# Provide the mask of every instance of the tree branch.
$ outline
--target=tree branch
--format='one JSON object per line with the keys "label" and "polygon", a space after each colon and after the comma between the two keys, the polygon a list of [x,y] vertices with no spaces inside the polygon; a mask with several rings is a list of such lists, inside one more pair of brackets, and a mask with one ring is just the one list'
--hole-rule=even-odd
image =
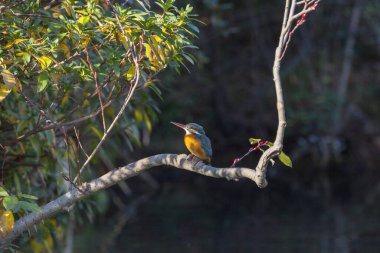
{"label": "tree branch", "polygon": [[273,66],[273,78],[275,86],[277,103],[278,123],[277,131],[274,145],[265,151],[260,158],[256,168],[255,182],[257,183],[259,187],[266,187],[266,181],[265,179],[267,167],[270,161],[281,153],[283,146],[283,141],[286,125],[286,120],[284,103],[284,99],[280,75],[280,66],[287,47],[287,42],[290,38],[290,30],[295,20],[300,17],[312,11],[314,11],[320,0],[312,1],[304,1],[304,6],[302,10],[294,14],[297,2],[294,0],[286,0],[283,21],[277,48],[276,48]]}
{"label": "tree branch", "polygon": [[260,187],[267,185],[265,180],[265,176],[261,174],[261,171],[256,171],[249,168],[218,168],[207,165],[200,162],[196,163],[187,159],[187,155],[183,154],[179,155],[173,154],[160,154],[141,159],[137,161],[111,171],[98,178],[86,183],[81,184],[78,189],[74,188],[72,190],[43,206],[40,211],[31,213],[19,219],[15,224],[13,231],[0,241],[0,245],[5,245],[11,242],[25,231],[29,229],[36,224],[47,218],[52,216],[57,213],[65,210],[74,203],[99,191],[107,188],[119,182],[135,176],[148,169],[159,166],[164,165],[170,166],[198,173],[206,176],[218,178],[225,178],[229,180],[237,180],[241,178],[247,178],[255,182]]}

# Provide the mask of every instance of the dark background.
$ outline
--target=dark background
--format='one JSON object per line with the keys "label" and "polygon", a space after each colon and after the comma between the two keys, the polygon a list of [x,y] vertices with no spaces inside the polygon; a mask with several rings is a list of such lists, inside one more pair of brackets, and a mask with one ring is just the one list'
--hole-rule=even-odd
{"label": "dark background", "polygon": [[[286,129],[284,150],[293,160],[294,168],[287,168],[278,162],[268,170],[268,188],[260,189],[252,182],[245,180],[237,182],[211,178],[172,168],[155,168],[144,174],[127,181],[125,186],[116,186],[109,190],[112,197],[110,207],[90,225],[85,222],[77,226],[75,252],[292,252],[380,252],[380,184],[379,161],[380,133],[379,129],[380,67],[380,4],[377,0],[370,1],[322,0],[316,11],[306,16],[306,22],[294,35],[281,68],[288,125]],[[284,1],[264,1],[254,0],[232,1],[205,0],[191,1],[202,22],[198,44],[201,50],[194,52],[198,59],[197,66],[190,66],[190,74],[183,68],[181,76],[169,71],[160,76],[164,100],[160,104],[161,113],[150,140],[150,144],[133,152],[128,160],[121,157],[115,164],[122,165],[134,159],[157,153],[180,153],[187,152],[183,144],[183,132],[171,125],[170,120],[183,123],[194,122],[203,125],[212,142],[214,151],[213,166],[229,166],[235,158],[244,154],[251,147],[247,139],[254,137],[274,141],[277,124],[277,114],[272,72],[273,57],[280,30]],[[260,153],[254,153],[239,164],[254,168]]]}

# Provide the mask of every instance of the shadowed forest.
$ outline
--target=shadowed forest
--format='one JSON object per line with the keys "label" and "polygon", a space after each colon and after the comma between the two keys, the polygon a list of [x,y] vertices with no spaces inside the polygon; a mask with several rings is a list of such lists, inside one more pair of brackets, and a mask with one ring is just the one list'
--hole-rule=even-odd
{"label": "shadowed forest", "polygon": [[[292,158],[293,168],[286,167],[278,161],[267,169],[268,186],[262,190],[252,182],[244,179],[237,181],[207,177],[186,171],[168,167],[153,168],[135,177],[120,183],[90,198],[88,205],[81,202],[71,216],[65,213],[56,216],[72,226],[67,228],[73,235],[73,252],[174,252],[193,253],[197,252],[222,253],[226,252],[305,253],[374,253],[380,251],[380,113],[380,2],[373,0],[322,0],[315,11],[308,14],[305,23],[294,33],[281,66],[281,75],[284,94],[287,123],[284,140],[284,151]],[[243,0],[239,1],[218,0],[178,1],[177,6],[191,4],[201,23],[197,25],[200,31],[194,43],[200,48],[191,50],[197,61],[180,68],[180,73],[166,70],[158,74],[156,82],[162,97],[157,99],[157,116],[151,120],[151,130],[142,129],[138,145],[128,143],[118,130],[113,132],[92,166],[95,175],[99,176],[116,167],[122,166],[143,157],[163,153],[187,153],[183,140],[183,131],[169,123],[173,121],[184,123],[195,122],[203,126],[212,143],[213,151],[212,166],[226,168],[250,149],[249,137],[273,141],[276,135],[277,121],[276,99],[272,71],[272,67],[283,15],[284,1]],[[262,152],[256,150],[240,162],[239,166],[254,168]]]}

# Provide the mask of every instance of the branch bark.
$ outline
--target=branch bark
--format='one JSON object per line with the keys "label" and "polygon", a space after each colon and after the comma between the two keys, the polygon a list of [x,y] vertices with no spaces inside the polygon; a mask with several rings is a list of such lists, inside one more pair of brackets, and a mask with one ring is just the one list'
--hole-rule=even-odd
{"label": "branch bark", "polygon": [[277,103],[278,123],[277,131],[274,145],[265,151],[262,155],[256,167],[256,172],[255,180],[259,187],[266,187],[266,181],[265,179],[267,167],[270,161],[281,153],[283,146],[283,141],[286,125],[286,120],[284,103],[284,99],[280,75],[280,70],[281,62],[286,51],[288,43],[291,38],[289,31],[293,32],[300,26],[296,24],[296,25],[292,31],[291,29],[297,18],[301,17],[315,10],[316,7],[320,0],[312,1],[304,1],[304,8],[300,11],[295,13],[296,4],[297,4],[295,0],[286,0],[283,21],[277,48],[276,48],[273,66],[273,78],[275,86]]}
{"label": "branch bark", "polygon": [[47,218],[52,216],[57,213],[65,210],[74,203],[99,191],[107,188],[119,182],[135,176],[148,169],[164,165],[170,166],[198,173],[207,176],[218,178],[225,178],[229,180],[237,180],[241,178],[246,178],[255,182],[260,188],[267,185],[265,178],[261,171],[256,171],[249,168],[218,168],[207,165],[200,162],[196,163],[187,159],[187,155],[183,154],[179,155],[173,154],[160,154],[142,159],[119,168],[114,169],[100,177],[89,182],[81,184],[78,189],[74,188],[72,190],[43,206],[40,211],[31,213],[19,219],[15,224],[13,231],[0,241],[0,245],[5,245],[10,243],[25,231],[29,229],[36,224]]}

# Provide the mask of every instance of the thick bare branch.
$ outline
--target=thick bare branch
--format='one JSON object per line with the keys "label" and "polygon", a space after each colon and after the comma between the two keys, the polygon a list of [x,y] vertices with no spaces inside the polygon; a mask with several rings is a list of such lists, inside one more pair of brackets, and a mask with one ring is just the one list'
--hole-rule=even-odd
{"label": "thick bare branch", "polygon": [[111,171],[98,178],[79,186],[78,189],[74,188],[70,191],[42,207],[40,211],[28,214],[17,221],[12,232],[5,237],[0,243],[4,245],[11,242],[25,231],[29,229],[36,224],[47,218],[52,216],[57,213],[66,210],[75,202],[107,188],[119,182],[135,176],[144,171],[153,167],[164,165],[170,166],[198,173],[207,176],[218,178],[225,178],[229,180],[237,180],[241,178],[246,178],[256,182],[259,187],[263,187],[267,184],[264,177],[261,173],[249,168],[218,168],[206,165],[201,162],[196,163],[187,159],[187,155],[183,154],[179,155],[173,154],[161,154],[148,157]]}

